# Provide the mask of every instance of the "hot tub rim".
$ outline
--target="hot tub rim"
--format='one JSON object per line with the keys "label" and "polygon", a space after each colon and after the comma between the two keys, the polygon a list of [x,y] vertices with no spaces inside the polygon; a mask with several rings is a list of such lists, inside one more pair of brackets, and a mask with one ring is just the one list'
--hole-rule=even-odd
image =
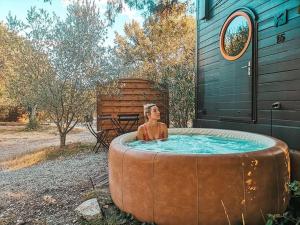
{"label": "hot tub rim", "polygon": [[[173,134],[174,130],[176,132],[182,129],[182,131],[190,130],[203,129],[213,131],[217,131],[221,130],[224,131],[228,131],[236,133],[241,133],[255,135],[271,140],[275,143],[269,147],[264,149],[238,153],[212,154],[203,153],[199,154],[195,153],[194,154],[190,153],[178,153],[166,152],[150,151],[140,150],[133,148],[129,147],[124,143],[128,140],[123,140],[131,136],[136,136],[136,131],[124,134],[114,138],[110,145],[110,149],[113,147],[115,151],[127,152],[128,151],[135,151],[136,153],[149,154],[149,155],[154,154],[173,156],[177,156],[210,157],[221,157],[246,156],[256,155],[273,154],[277,153],[280,154],[284,150],[288,150],[288,145],[284,142],[276,138],[267,135],[250,132],[235,130],[224,129],[206,128],[168,128],[169,134]],[[186,132],[181,132],[183,133],[178,132],[178,134],[186,134]],[[192,132],[188,134],[193,134]]]}

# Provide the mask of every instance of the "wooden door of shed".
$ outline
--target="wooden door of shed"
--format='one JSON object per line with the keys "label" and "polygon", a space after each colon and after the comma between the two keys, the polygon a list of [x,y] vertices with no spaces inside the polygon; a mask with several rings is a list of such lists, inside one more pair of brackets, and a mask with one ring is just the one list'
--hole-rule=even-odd
{"label": "wooden door of shed", "polygon": [[[139,114],[139,125],[144,124],[144,110],[143,108],[144,104],[151,103],[157,104],[160,110],[161,116],[161,120],[159,121],[166,123],[169,127],[169,99],[168,90],[161,88],[157,88],[154,83],[148,80],[140,79],[120,79],[118,82],[119,94],[113,95],[97,95],[97,116],[105,114],[110,114],[114,117],[117,117],[118,114]],[[97,122],[97,129],[100,130],[103,126],[98,119]],[[108,124],[104,128],[110,128]]]}

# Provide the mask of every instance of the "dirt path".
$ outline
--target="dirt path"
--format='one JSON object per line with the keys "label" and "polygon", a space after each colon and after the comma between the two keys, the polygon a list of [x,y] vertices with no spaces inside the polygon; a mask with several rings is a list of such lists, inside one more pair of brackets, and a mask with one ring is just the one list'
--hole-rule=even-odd
{"label": "dirt path", "polygon": [[[4,161],[10,158],[20,155],[35,151],[45,147],[55,146],[59,146],[59,136],[55,126],[43,126],[41,130],[32,132],[24,131],[24,126],[0,126],[0,161]],[[84,126],[81,126],[76,128],[67,135],[67,144],[70,143],[79,142],[86,143],[95,141],[95,139]]]}

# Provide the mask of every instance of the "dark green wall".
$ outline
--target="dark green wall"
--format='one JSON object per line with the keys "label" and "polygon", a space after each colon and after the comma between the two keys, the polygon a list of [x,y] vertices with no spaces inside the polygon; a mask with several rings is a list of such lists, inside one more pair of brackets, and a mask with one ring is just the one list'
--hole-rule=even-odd
{"label": "dark green wall", "polygon": [[[208,20],[197,20],[197,69],[196,118],[194,122],[194,127],[206,127],[221,128],[250,131],[270,135],[271,130],[270,125],[271,120],[270,115],[271,106],[273,102],[280,101],[282,105],[282,109],[273,111],[273,136],[283,140],[287,142],[291,148],[300,149],[300,15],[298,10],[300,1],[294,0],[286,1],[282,0],[272,1],[255,0],[221,1],[220,5],[214,6],[219,0],[208,0]],[[257,97],[256,106],[257,120],[255,124],[229,121],[223,121],[221,118],[225,116],[226,112],[220,109],[220,102],[224,101],[220,87],[226,76],[221,68],[221,64],[223,59],[219,49],[219,33],[227,17],[234,11],[241,7],[246,7],[250,9],[257,15],[258,29],[258,40],[257,44],[258,48],[257,61]],[[288,20],[286,24],[276,27],[274,23],[274,17],[285,10],[287,10]],[[277,44],[277,35],[283,33],[286,40],[282,43]],[[236,106],[227,104],[229,112],[234,112]],[[243,108],[242,103],[240,103],[240,108]]]}

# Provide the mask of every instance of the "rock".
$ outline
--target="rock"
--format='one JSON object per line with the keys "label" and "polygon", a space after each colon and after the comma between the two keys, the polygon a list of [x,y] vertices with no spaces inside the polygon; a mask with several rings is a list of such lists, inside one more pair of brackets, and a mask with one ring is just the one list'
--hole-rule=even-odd
{"label": "rock", "polygon": [[27,223],[21,219],[18,219],[16,223],[16,225],[23,225]]}
{"label": "rock", "polygon": [[78,215],[82,217],[88,221],[100,219],[102,218],[102,216],[101,212],[97,199],[95,198],[88,200],[84,202],[75,209],[75,211]]}

